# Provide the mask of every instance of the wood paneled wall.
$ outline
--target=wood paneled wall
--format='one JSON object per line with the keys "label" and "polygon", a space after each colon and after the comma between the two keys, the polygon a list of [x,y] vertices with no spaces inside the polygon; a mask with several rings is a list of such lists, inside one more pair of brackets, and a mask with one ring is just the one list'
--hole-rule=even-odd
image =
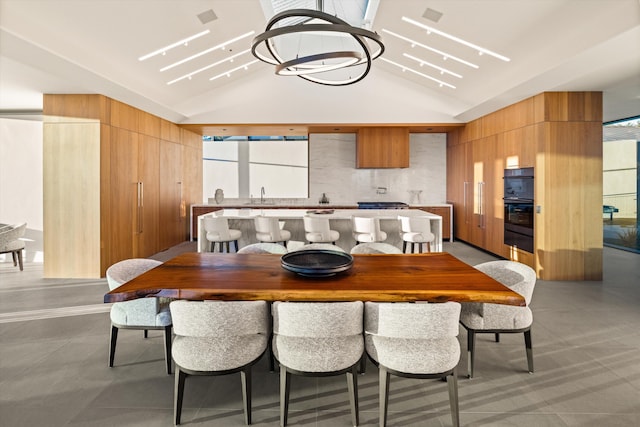
{"label": "wood paneled wall", "polygon": [[[201,136],[181,128],[175,124],[118,101],[99,95],[44,95],[43,110],[45,117],[44,145],[45,195],[44,229],[45,277],[102,277],[109,265],[123,259],[135,257],[146,257],[187,239],[189,235],[189,205],[202,201],[202,151]],[[143,187],[144,203],[140,203],[140,183]],[[163,198],[164,186],[171,195]],[[166,217],[171,223],[160,223]]]}
{"label": "wood paneled wall", "polygon": [[[487,183],[492,189],[493,216],[489,218],[494,228],[486,233],[493,237],[471,242],[503,257],[517,259],[535,268],[540,278],[548,280],[601,280],[602,276],[602,92],[545,92],[470,122],[464,128],[448,133],[448,197],[456,209],[456,235],[463,240],[473,239],[473,234],[467,229],[469,220],[465,222],[462,208],[464,204],[462,187],[465,180],[465,161],[460,156],[478,159],[477,152],[495,152],[493,170],[494,174]],[[541,208],[535,217],[535,253],[531,255],[499,243],[495,237],[503,235],[503,214],[496,207],[502,203],[502,180],[494,173],[508,167],[535,167],[535,204]]]}

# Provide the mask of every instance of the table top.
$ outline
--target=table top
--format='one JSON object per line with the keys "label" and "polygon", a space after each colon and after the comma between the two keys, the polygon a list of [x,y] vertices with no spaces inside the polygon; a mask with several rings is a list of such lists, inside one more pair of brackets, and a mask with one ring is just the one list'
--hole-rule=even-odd
{"label": "table top", "polygon": [[281,265],[280,255],[263,254],[207,253],[184,253],[137,277],[104,295],[104,302],[117,302],[146,297],[164,297],[194,300],[341,301],[380,301],[385,302],[418,301],[443,302],[447,301],[496,303],[519,306],[525,306],[524,298],[487,275],[447,253],[439,253],[391,255],[353,255],[354,261],[350,270],[326,278],[312,278],[301,276],[286,270]]}

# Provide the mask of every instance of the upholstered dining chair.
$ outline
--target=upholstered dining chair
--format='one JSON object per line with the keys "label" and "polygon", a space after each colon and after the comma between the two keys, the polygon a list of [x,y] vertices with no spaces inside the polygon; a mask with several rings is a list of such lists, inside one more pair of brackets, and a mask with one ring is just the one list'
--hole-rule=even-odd
{"label": "upholstered dining chair", "polygon": [[243,391],[243,405],[246,425],[251,424],[251,368],[262,356],[267,348],[268,338],[268,304],[264,301],[191,301],[179,300],[171,302],[170,307],[174,323],[175,338],[172,349],[172,356],[175,364],[174,420],[176,425],[180,424],[186,378],[191,375],[224,375],[240,372]]}
{"label": "upholstered dining chair", "polygon": [[340,238],[340,234],[338,231],[330,229],[329,219],[327,218],[307,215],[303,217],[303,222],[306,240],[310,243],[330,243],[334,244]]}
{"label": "upholstered dining chair", "polygon": [[355,427],[359,424],[357,382],[357,368],[364,351],[362,330],[363,322],[363,304],[360,300],[353,302],[274,302],[272,306],[273,324],[273,352],[280,365],[280,423],[282,427],[287,425],[291,374],[322,377],[346,373],[349,393],[352,423]]}
{"label": "upholstered dining chair", "polygon": [[238,252],[238,240],[242,234],[240,230],[230,229],[229,227],[227,218],[219,216],[206,216],[204,219],[204,226],[206,233],[206,238],[210,243],[211,246],[210,251],[215,252],[216,243],[217,243],[221,252],[223,252],[223,243],[227,253],[230,252],[230,242],[233,242],[235,247],[235,251]]}
{"label": "upholstered dining chair", "polygon": [[287,230],[281,229],[278,218],[273,217],[257,216],[254,220],[257,241],[271,243],[282,243],[284,247],[291,238],[291,233]]}
{"label": "upholstered dining chair", "polygon": [[[144,335],[146,339],[148,330],[164,330],[165,356],[167,374],[171,374],[171,332],[172,320],[168,305],[160,303],[159,298],[141,298],[136,300],[114,303],[111,308],[110,314],[111,322],[111,331],[109,353],[109,367],[113,367],[118,333],[118,329],[129,329],[144,330]],[[114,289],[162,263],[151,259],[136,259],[124,260],[110,266],[105,273],[110,290]]]}
{"label": "upholstered dining chair", "polygon": [[275,243],[265,243],[261,242],[259,243],[255,243],[244,246],[238,250],[238,254],[245,253],[256,253],[279,254],[285,254],[288,252],[287,248],[282,245]]}
{"label": "upholstered dining chair", "polygon": [[423,253],[423,244],[427,244],[427,252],[431,252],[431,243],[435,240],[435,236],[431,231],[430,219],[426,217],[414,216],[398,216],[398,220],[400,221],[401,235],[403,242],[403,252],[407,253],[407,243],[410,243],[410,253],[414,253],[414,245],[418,244],[418,252]]}
{"label": "upholstered dining chair", "polygon": [[460,322],[467,331],[468,371],[468,377],[472,379],[474,371],[476,333],[491,333],[495,334],[495,341],[499,342],[499,333],[524,333],[526,352],[529,372],[534,373],[531,328],[533,320],[533,315],[529,305],[531,301],[536,281],[536,272],[530,267],[521,263],[505,260],[488,262],[477,265],[475,267],[524,297],[527,306],[519,307],[499,304],[481,303],[463,303]]}
{"label": "upholstered dining chair", "polygon": [[415,303],[382,303],[366,302],[364,319],[365,327],[365,346],[368,357],[379,367],[379,427],[386,426],[388,407],[390,373],[396,376],[421,379],[438,378],[446,379],[449,391],[449,400],[453,425],[459,427],[459,416],[457,374],[456,367],[460,358],[460,347],[457,337],[459,329],[460,303],[454,302],[413,304]]}
{"label": "upholstered dining chair", "polygon": [[6,225],[0,229],[0,254],[11,253],[14,266],[18,265],[20,270],[23,271],[23,257],[22,253],[25,246],[25,242],[19,238],[24,236],[26,229],[26,223],[20,223],[22,224],[10,225]]}
{"label": "upholstered dining chair", "polygon": [[326,243],[310,243],[312,244],[307,244],[299,247],[291,251],[310,250],[331,250],[341,252],[346,252],[345,250],[338,246],[334,244]]}
{"label": "upholstered dining chair", "polygon": [[353,254],[402,254],[403,252],[397,247],[387,243],[381,242],[379,243],[376,242],[372,243],[362,243],[355,246],[351,249],[350,253]]}
{"label": "upholstered dining chair", "polygon": [[379,218],[375,217],[364,217],[352,216],[351,220],[352,222],[352,234],[354,239],[356,240],[356,244],[362,243],[383,242],[387,237],[386,232],[380,230]]}

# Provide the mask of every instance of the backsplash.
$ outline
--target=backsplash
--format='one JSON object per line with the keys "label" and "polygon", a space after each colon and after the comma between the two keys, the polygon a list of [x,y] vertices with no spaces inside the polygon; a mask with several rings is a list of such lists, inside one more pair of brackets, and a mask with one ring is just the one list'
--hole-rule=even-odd
{"label": "backsplash", "polygon": [[361,201],[390,201],[411,202],[410,190],[421,190],[420,204],[438,204],[446,202],[446,134],[410,134],[410,167],[401,169],[356,169],[356,134],[311,134],[309,140],[309,200],[316,203],[324,192],[333,204],[350,203]]}

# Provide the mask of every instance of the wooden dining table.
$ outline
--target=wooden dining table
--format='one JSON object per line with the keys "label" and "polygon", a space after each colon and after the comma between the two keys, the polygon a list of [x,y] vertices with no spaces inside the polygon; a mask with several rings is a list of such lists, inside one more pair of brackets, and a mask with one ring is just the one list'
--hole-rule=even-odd
{"label": "wooden dining table", "polygon": [[306,277],[282,268],[280,255],[262,254],[208,253],[184,253],[140,275],[104,295],[104,303],[118,302],[148,297],[162,297],[192,300],[252,300],[281,301],[371,301],[387,302],[416,301],[443,302],[449,301],[494,303],[518,306],[525,306],[524,298],[484,273],[461,261],[449,253],[353,255],[353,263],[350,269],[328,277]]}

